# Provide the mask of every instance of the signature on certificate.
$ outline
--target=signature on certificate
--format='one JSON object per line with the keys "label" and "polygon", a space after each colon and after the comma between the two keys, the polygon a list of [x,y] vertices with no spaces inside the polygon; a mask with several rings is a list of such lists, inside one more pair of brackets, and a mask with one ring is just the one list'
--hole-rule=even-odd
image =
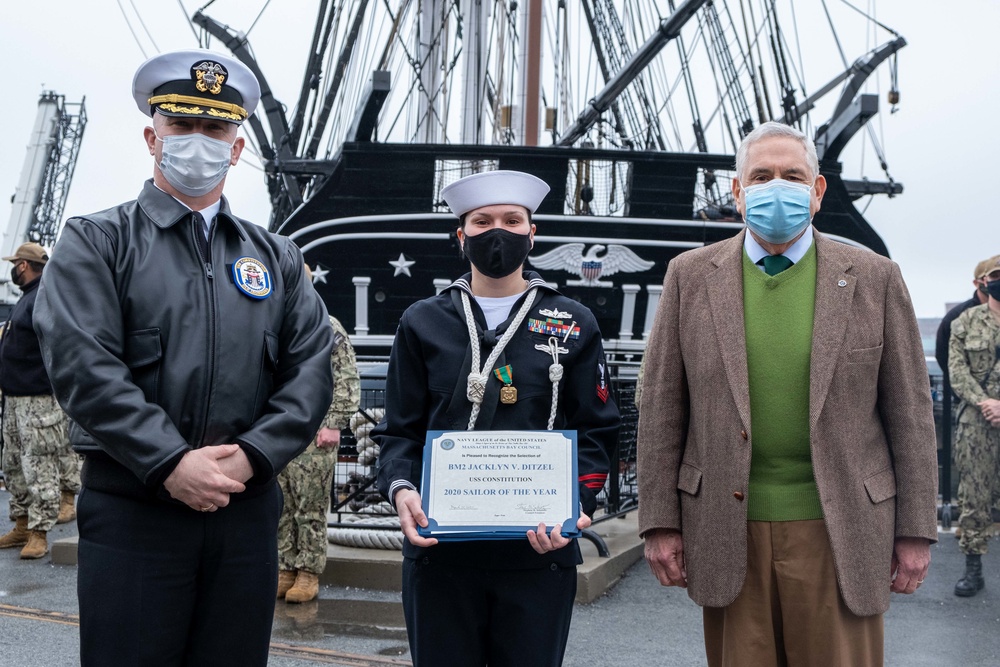
{"label": "signature on certificate", "polygon": [[459,505],[451,504],[448,508],[452,511],[473,511],[477,509],[475,506],[469,505]]}
{"label": "signature on certificate", "polygon": [[516,509],[525,513],[526,514],[542,514],[548,511],[551,505],[546,504],[531,504],[521,503],[516,506]]}

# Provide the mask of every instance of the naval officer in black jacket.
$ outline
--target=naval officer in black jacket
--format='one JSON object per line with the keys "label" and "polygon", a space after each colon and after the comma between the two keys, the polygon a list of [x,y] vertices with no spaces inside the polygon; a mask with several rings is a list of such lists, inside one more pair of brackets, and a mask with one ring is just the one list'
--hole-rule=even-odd
{"label": "naval officer in black jacket", "polygon": [[417,534],[417,525],[427,527],[419,492],[423,446],[427,430],[522,430],[575,429],[578,433],[578,481],[582,510],[577,528],[587,528],[609,471],[608,453],[615,446],[620,416],[609,393],[603,346],[597,322],[588,308],[548,287],[537,273],[522,270],[536,233],[531,216],[549,189],[543,181],[522,172],[494,171],[466,177],[444,189],[442,196],[460,220],[457,235],[472,269],[437,296],[416,303],[403,314],[391,353],[386,388],[386,417],[372,434],[380,446],[378,489],[396,507],[404,535],[403,604],[414,667],[468,666],[525,667],[560,666],[566,645],[576,588],[576,566],[583,561],[576,541],[562,536],[557,525],[548,535],[544,524],[521,539],[439,543]]}
{"label": "naval officer in black jacket", "polygon": [[135,76],[132,91],[140,110],[152,118],[145,132],[146,147],[154,162],[153,175],[135,201],[68,221],[45,272],[35,310],[35,326],[57,398],[74,422],[70,436],[75,450],[85,455],[83,488],[78,505],[81,662],[85,665],[266,665],[277,582],[277,525],[282,502],[275,475],[309,444],[330,404],[332,332],[320,297],[304,278],[302,254],[292,242],[235,216],[222,194],[228,168],[238,161],[243,145],[237,126],[255,111],[260,85],[246,65],[220,54],[194,49],[159,55],[142,64]]}

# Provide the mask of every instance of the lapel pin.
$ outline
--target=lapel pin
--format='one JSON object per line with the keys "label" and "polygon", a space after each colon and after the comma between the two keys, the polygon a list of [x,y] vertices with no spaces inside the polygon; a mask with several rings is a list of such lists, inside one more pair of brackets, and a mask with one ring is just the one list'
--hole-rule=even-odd
{"label": "lapel pin", "polygon": [[846,280],[841,279],[837,283],[839,287],[846,287],[848,283],[847,282]]}

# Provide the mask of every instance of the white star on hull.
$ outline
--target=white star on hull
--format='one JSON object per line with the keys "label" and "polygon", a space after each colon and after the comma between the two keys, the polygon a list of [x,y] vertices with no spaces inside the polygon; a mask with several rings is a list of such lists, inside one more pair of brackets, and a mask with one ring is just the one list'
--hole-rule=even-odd
{"label": "white star on hull", "polygon": [[395,268],[393,277],[397,277],[401,274],[411,277],[410,267],[414,265],[415,261],[406,259],[404,254],[400,252],[399,259],[390,261],[388,263]]}
{"label": "white star on hull", "polygon": [[322,269],[321,265],[317,264],[315,268],[312,271],[312,283],[315,285],[320,282],[327,283],[326,277],[330,270]]}

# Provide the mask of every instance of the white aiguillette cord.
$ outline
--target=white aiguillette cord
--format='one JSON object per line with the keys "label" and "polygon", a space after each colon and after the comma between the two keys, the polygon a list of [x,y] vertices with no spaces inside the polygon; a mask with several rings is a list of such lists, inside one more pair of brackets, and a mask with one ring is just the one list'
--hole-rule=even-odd
{"label": "white aiguillette cord", "polygon": [[[559,360],[559,353],[568,351],[564,348],[560,348],[558,339],[554,336],[550,336],[548,342],[548,351],[552,354],[553,362],[549,368],[549,377],[552,384],[552,397],[550,414],[547,427],[547,430],[553,430],[558,403],[558,385],[563,376],[563,367]],[[542,347],[536,345],[536,349]],[[572,331],[572,324],[569,331]]]}
{"label": "white aiguillette cord", "polygon": [[[484,364],[480,368],[480,345],[470,301],[467,293],[462,291],[461,296],[465,313],[472,351],[471,370],[467,380],[467,397],[473,405],[467,430],[473,431],[485,393],[486,383],[489,377],[488,372],[493,366],[529,311],[533,303],[537,288],[532,288],[512,322]],[[558,404],[558,385],[563,376],[563,367],[559,360],[559,352],[566,352],[566,348],[560,348],[558,338],[551,336],[547,345],[535,345],[536,349],[552,353],[553,361],[549,368],[549,377],[552,384],[552,398],[550,414],[546,430],[553,430]],[[566,336],[567,340],[572,331],[575,321]]]}
{"label": "white aiguillette cord", "polygon": [[473,431],[485,393],[488,374],[508,343],[512,338],[532,306],[538,287],[530,290],[515,318],[505,332],[483,365],[480,367],[480,343],[468,293],[463,290],[461,295],[472,351],[471,370],[467,380],[467,397],[473,405],[467,430]]}

